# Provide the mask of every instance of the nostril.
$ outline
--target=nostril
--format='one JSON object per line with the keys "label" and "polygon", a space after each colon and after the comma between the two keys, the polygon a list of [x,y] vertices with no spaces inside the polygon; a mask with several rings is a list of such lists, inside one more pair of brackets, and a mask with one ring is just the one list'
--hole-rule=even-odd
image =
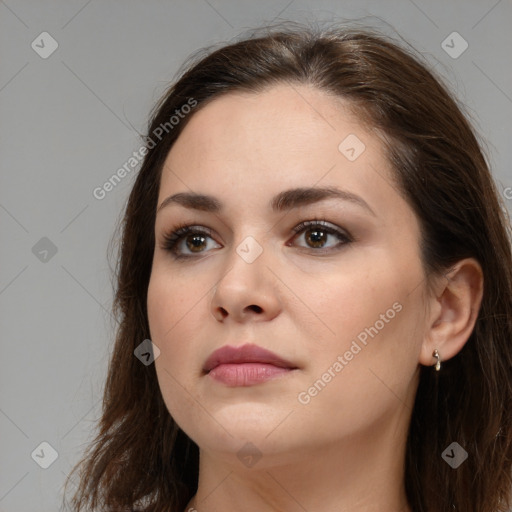
{"label": "nostril", "polygon": [[249,306],[249,308],[258,313],[261,313],[263,311],[261,307],[256,305],[253,305]]}

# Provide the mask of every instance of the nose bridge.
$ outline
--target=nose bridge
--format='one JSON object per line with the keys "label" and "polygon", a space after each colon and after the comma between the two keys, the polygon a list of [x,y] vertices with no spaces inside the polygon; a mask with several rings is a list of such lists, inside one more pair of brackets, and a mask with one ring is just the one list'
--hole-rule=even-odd
{"label": "nose bridge", "polygon": [[245,206],[240,208],[237,213],[232,213],[236,226],[233,232],[232,246],[229,247],[229,254],[227,264],[228,268],[235,266],[238,271],[238,268],[245,269],[251,274],[250,270],[257,268],[261,270],[264,266],[263,264],[267,259],[269,248],[269,230],[267,225],[262,221],[259,222],[254,220],[254,212],[262,208],[251,201],[247,200]]}
{"label": "nose bridge", "polygon": [[257,235],[260,241],[258,241],[254,235],[248,235],[243,237],[241,241],[236,242],[229,250],[229,254],[226,264],[226,271],[219,283],[227,284],[235,289],[250,288],[256,291],[262,284],[262,278],[266,272],[265,264],[268,263],[266,255],[269,249],[263,240],[261,235]]}
{"label": "nose bridge", "polygon": [[251,312],[257,312],[263,317],[274,317],[279,309],[279,300],[275,286],[273,274],[266,268],[269,263],[268,257],[271,250],[264,241],[262,233],[255,235],[247,235],[230,247],[223,273],[216,285],[212,301],[212,308],[215,317],[219,319],[231,315],[236,318],[243,318]]}

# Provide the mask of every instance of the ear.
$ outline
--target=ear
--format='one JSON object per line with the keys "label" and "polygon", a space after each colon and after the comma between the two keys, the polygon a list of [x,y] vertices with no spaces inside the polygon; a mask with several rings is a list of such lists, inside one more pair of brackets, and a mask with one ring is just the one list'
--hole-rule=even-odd
{"label": "ear", "polygon": [[441,362],[452,358],[462,349],[473,331],[482,301],[484,281],[481,266],[474,258],[459,261],[436,285],[434,296],[429,299],[429,314],[427,318],[427,329],[421,349],[419,363],[428,366],[434,365],[437,359],[433,357],[433,351],[437,349]]}

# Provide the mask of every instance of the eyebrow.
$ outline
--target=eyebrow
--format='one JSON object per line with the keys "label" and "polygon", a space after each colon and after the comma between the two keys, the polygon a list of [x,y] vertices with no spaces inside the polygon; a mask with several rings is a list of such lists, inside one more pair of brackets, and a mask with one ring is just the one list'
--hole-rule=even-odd
{"label": "eyebrow", "polygon": [[[336,199],[344,201],[348,201],[365,209],[375,217],[376,214],[364,199],[354,193],[334,187],[305,187],[290,189],[279,193],[271,200],[270,205],[271,209],[275,212],[282,212],[308,205],[329,199]],[[186,208],[191,209],[214,213],[218,213],[222,211],[223,205],[217,198],[208,195],[188,192],[182,192],[170,196],[163,200],[157,209],[157,213],[166,207],[172,204],[178,204]]]}

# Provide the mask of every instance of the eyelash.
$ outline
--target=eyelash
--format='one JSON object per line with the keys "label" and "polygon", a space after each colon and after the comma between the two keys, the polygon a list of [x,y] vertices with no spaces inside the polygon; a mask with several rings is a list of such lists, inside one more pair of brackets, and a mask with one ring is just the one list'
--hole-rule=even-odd
{"label": "eyelash", "polygon": [[[192,254],[180,254],[176,251],[176,247],[181,240],[187,235],[192,234],[197,234],[213,238],[213,233],[211,229],[187,224],[183,224],[178,226],[171,232],[164,234],[163,239],[163,244],[161,248],[173,254],[174,259],[191,259],[201,257],[203,253],[201,252],[196,255]],[[291,230],[297,235],[304,231],[311,230],[314,228],[321,228],[321,231],[325,233],[338,236],[342,242],[326,250],[312,248],[300,247],[303,249],[308,249],[314,252],[324,253],[339,250],[344,246],[354,242],[354,238],[347,232],[327,224],[324,219],[317,219],[309,221],[304,221]]]}

